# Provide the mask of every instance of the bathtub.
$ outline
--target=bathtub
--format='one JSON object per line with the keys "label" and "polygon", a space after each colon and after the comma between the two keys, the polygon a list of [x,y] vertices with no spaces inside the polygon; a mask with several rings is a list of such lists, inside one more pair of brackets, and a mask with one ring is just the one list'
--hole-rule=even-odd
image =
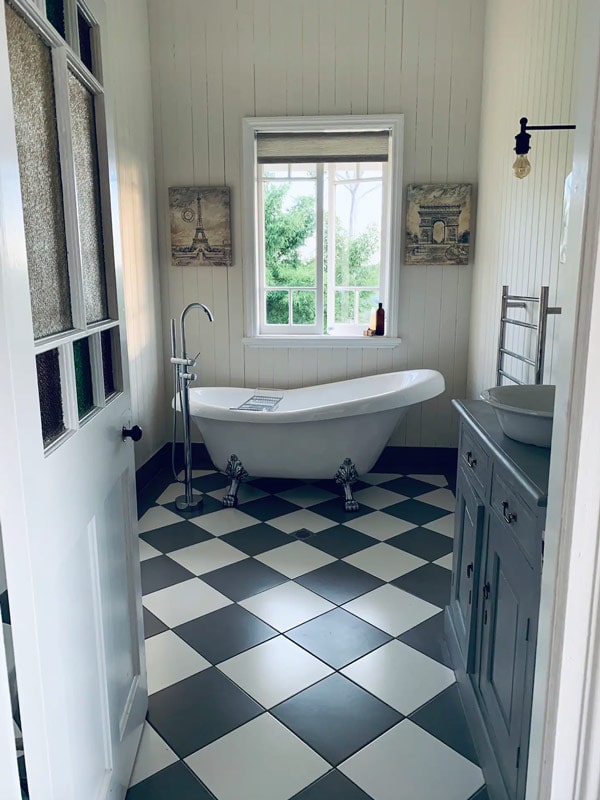
{"label": "bathtub", "polygon": [[[438,371],[422,370],[401,371],[291,390],[255,390],[244,388],[191,388],[189,394],[191,419],[200,431],[214,465],[233,479],[249,476],[312,479],[335,478],[344,485],[348,482],[340,479],[339,470],[343,464],[351,465],[355,475],[365,474],[373,467],[395,428],[410,406],[441,394],[445,388],[443,376]],[[242,410],[238,408],[256,394],[281,399],[273,410]],[[233,467],[231,457],[237,457]]]}

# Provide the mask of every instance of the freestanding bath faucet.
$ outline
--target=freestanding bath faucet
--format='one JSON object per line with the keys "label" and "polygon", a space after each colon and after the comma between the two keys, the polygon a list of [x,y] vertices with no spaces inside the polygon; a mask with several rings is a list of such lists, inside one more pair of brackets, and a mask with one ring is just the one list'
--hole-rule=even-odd
{"label": "freestanding bath faucet", "polygon": [[[204,496],[199,492],[194,491],[192,484],[192,455],[189,404],[189,383],[197,378],[196,374],[188,370],[195,367],[199,353],[193,358],[188,357],[186,344],[185,323],[186,317],[189,311],[194,308],[202,309],[213,323],[213,315],[209,308],[202,303],[194,302],[186,306],[180,315],[180,327],[181,355],[177,357],[177,340],[175,319],[171,319],[171,357],[170,361],[174,368],[175,410],[177,406],[177,396],[179,400],[179,406],[183,419],[184,457],[185,466],[184,475],[185,493],[175,499],[176,507],[180,510],[194,509],[201,505]],[[173,449],[175,445],[176,424],[174,422]]]}

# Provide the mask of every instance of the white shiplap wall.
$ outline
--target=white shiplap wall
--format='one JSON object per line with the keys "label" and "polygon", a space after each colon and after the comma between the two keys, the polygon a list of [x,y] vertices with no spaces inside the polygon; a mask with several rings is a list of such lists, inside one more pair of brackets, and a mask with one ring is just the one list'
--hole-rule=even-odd
{"label": "white shiplap wall", "polygon": [[[501,288],[505,283],[513,294],[538,295],[541,285],[550,285],[550,305],[561,305],[559,248],[562,228],[564,181],[571,168],[572,133],[567,131],[531,132],[531,174],[521,181],[512,176],[514,137],[518,132],[520,117],[527,116],[531,125],[573,124],[573,73],[577,3],[572,0],[493,0],[487,7],[479,178],[479,205],[470,336],[468,393],[476,397],[483,388],[496,385],[495,365],[499,319]],[[550,317],[546,346],[545,383],[553,383],[553,361],[560,328],[560,317]],[[509,349],[533,356],[534,342],[530,332],[514,328]],[[533,369],[507,358],[508,371],[527,382],[533,382]],[[535,322],[536,306],[527,310],[511,312],[515,317]]]}
{"label": "white shiplap wall", "polygon": [[[158,211],[163,319],[178,315],[185,303],[198,299],[213,308],[215,324],[199,317],[191,322],[190,348],[200,349],[199,379],[202,384],[293,387],[399,369],[425,367],[440,369],[448,385],[444,396],[412,410],[393,440],[397,444],[450,446],[455,444],[455,420],[448,399],[465,394],[472,267],[397,267],[401,269],[400,333],[404,342],[394,350],[369,346],[356,349],[243,349],[243,310],[241,175],[241,121],[244,116],[391,113],[405,114],[404,182],[476,182],[479,128],[484,12],[483,0],[219,0],[148,0],[155,132]],[[170,265],[167,193],[168,186],[225,185],[232,189],[234,267],[228,268],[175,268]],[[165,357],[169,347],[165,323]]]}
{"label": "white shiplap wall", "polygon": [[119,187],[120,221],[131,390],[132,420],[144,429],[143,439],[135,445],[136,463],[138,467],[163,445],[168,435],[165,422],[167,404],[164,392],[164,369],[156,223],[156,205],[152,105],[147,5],[145,0],[107,3],[109,53],[103,56],[110,77],[109,98],[113,106]]}

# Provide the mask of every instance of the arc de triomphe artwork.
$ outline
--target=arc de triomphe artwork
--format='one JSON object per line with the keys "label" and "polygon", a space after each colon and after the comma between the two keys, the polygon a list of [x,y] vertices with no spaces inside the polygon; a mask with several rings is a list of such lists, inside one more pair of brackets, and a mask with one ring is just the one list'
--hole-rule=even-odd
{"label": "arc de triomphe artwork", "polygon": [[413,184],[408,187],[406,221],[406,241],[405,264],[468,264],[470,244],[470,206],[471,184]]}

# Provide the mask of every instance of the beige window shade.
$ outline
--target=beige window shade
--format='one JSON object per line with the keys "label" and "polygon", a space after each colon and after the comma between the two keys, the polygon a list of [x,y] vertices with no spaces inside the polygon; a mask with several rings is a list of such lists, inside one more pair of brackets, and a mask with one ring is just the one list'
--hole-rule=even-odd
{"label": "beige window shade", "polygon": [[390,139],[389,131],[368,131],[370,132],[296,133],[257,133],[257,163],[298,163],[371,161],[380,162],[387,161]]}

